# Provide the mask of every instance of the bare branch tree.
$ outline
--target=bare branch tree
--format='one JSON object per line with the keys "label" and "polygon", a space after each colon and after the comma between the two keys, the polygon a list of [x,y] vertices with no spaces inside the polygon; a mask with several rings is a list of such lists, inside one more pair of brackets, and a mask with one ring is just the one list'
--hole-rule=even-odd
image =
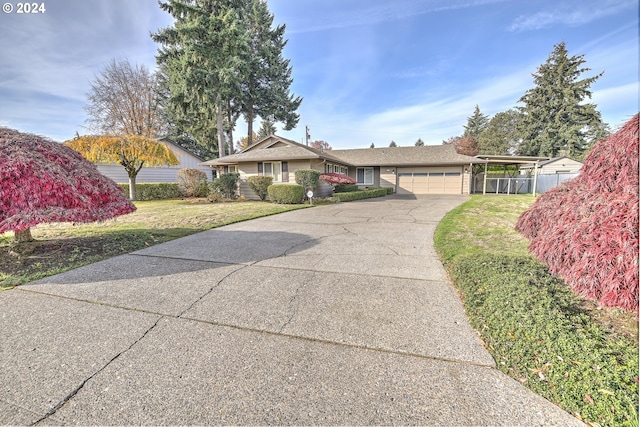
{"label": "bare branch tree", "polygon": [[135,135],[150,138],[158,137],[164,133],[164,121],[160,112],[160,106],[156,93],[156,78],[144,65],[131,65],[127,59],[117,61],[113,59],[104,69],[91,84],[91,90],[87,95],[89,103],[84,109],[90,117],[87,121],[93,131],[99,134],[122,135]]}

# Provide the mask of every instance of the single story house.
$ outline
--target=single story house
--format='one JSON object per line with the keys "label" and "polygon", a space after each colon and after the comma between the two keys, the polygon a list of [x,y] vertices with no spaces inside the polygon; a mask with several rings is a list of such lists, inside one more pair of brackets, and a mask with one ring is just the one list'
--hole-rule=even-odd
{"label": "single story house", "polygon": [[[541,161],[538,164],[538,175],[559,174],[578,174],[583,164],[583,163],[569,158],[565,156],[561,157],[557,157]],[[535,165],[533,164],[525,164],[520,167],[521,173],[525,173],[533,169]]]}
{"label": "single story house", "polygon": [[[158,141],[166,144],[174,153],[179,161],[179,165],[171,166],[143,167],[139,172],[136,179],[137,183],[177,182],[177,173],[180,169],[187,168],[194,168],[204,171],[207,175],[208,179],[212,179],[212,173],[209,167],[200,165],[204,160],[193,153],[176,144],[168,138],[159,138]],[[98,171],[118,183],[128,183],[129,179],[126,171],[123,166],[116,164],[97,163]]]}
{"label": "single story house", "polygon": [[[331,172],[347,175],[356,180],[358,186],[389,187],[399,194],[469,194],[472,165],[485,162],[484,160],[458,154],[452,145],[376,148],[320,151],[288,139],[272,134],[238,153],[201,163],[201,165],[215,168],[219,173],[236,172],[240,174],[240,195],[250,199],[258,199],[247,184],[248,177],[254,175],[272,175],[275,183],[295,183],[294,172],[299,169],[313,169],[324,173]],[[316,191],[316,197],[324,197],[331,194],[331,186],[322,183]]]}

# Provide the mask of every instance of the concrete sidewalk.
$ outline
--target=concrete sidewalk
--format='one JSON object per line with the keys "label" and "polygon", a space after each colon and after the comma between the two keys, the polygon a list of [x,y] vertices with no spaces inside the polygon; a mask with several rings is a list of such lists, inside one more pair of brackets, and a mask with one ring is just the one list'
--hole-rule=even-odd
{"label": "concrete sidewalk", "polygon": [[582,425],[579,421],[496,370],[492,359],[468,323],[458,295],[450,284],[432,246],[433,229],[445,213],[466,199],[461,196],[432,196],[415,200],[390,197],[301,210],[227,226],[107,260],[0,293],[0,424],[159,425],[249,424],[274,425],[390,425]]}

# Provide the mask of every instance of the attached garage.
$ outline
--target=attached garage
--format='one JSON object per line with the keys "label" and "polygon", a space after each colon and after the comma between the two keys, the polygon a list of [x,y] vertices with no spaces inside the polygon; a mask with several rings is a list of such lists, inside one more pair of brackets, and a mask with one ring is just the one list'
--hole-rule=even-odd
{"label": "attached garage", "polygon": [[397,194],[461,194],[463,189],[463,175],[461,167],[424,167],[420,168],[397,168]]}
{"label": "attached garage", "polygon": [[451,143],[442,145],[338,150],[332,150],[331,154],[350,165],[349,174],[362,187],[371,186],[387,188],[393,188],[396,194],[469,194],[472,166],[477,163],[485,163],[487,161],[457,153]]}

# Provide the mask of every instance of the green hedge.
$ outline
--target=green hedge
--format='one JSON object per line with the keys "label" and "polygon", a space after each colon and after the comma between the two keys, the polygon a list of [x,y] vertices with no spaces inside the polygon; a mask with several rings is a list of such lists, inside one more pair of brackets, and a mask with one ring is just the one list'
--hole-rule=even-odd
{"label": "green hedge", "polygon": [[376,189],[366,190],[352,192],[342,193],[337,193],[332,196],[339,201],[344,202],[372,198],[385,196],[388,194],[387,189],[383,188]]}
{"label": "green hedge", "polygon": [[304,189],[301,185],[293,184],[275,184],[269,186],[267,190],[270,202],[284,204],[301,204],[304,199]]}
{"label": "green hedge", "polygon": [[340,184],[335,186],[335,193],[339,193],[352,192],[359,191],[358,185],[356,184]]}
{"label": "green hedge", "polygon": [[251,189],[260,199],[264,201],[268,195],[268,187],[273,183],[273,177],[269,176],[250,176],[248,179],[248,184]]}
{"label": "green hedge", "polygon": [[[170,199],[178,199],[182,197],[181,192],[177,183],[136,183],[136,199],[139,201],[159,200]],[[128,197],[129,194],[129,183],[120,183],[119,186]]]}

